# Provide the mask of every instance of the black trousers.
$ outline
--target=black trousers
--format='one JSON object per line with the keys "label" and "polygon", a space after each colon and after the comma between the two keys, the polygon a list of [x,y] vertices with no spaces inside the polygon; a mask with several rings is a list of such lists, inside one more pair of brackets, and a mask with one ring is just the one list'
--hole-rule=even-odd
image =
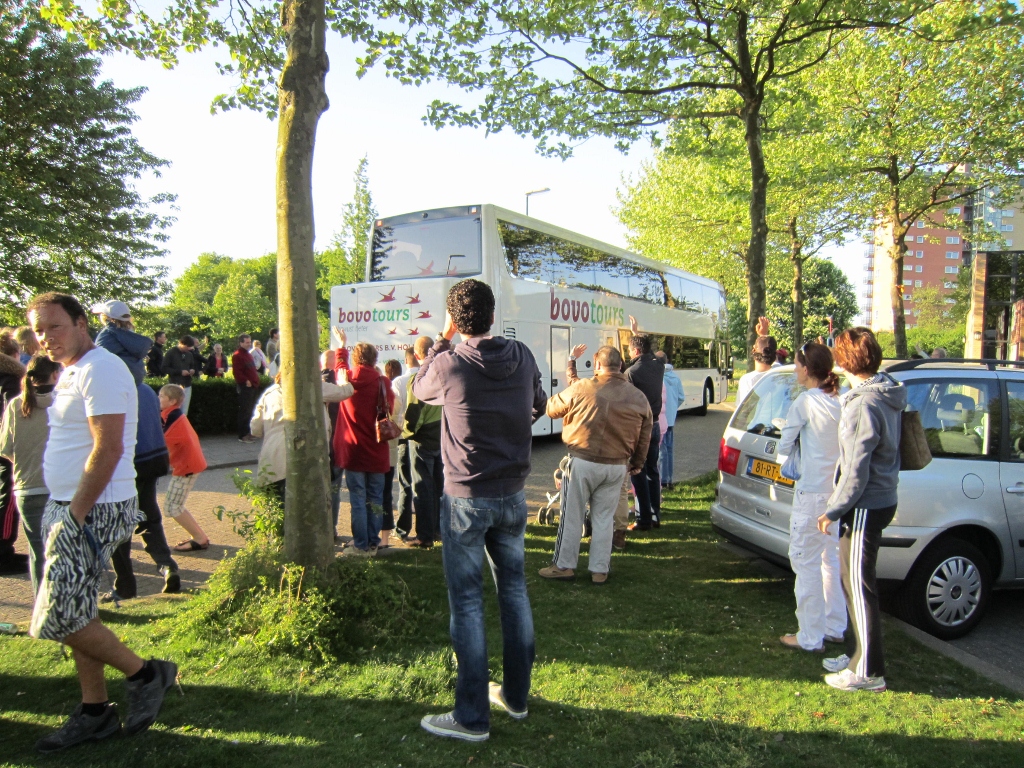
{"label": "black trousers", "polygon": [[238,419],[237,426],[239,439],[245,437],[251,434],[250,423],[255,405],[259,395],[259,391],[257,387],[236,387],[238,398]]}
{"label": "black trousers", "polygon": [[14,546],[17,538],[19,525],[19,517],[13,494],[13,465],[8,459],[0,458],[0,558],[13,556],[15,550]]}
{"label": "black trousers", "polygon": [[399,515],[396,525],[397,530],[404,535],[412,531],[413,521],[412,501],[413,497],[411,469],[409,451],[407,439],[400,439],[398,443],[397,464],[395,468],[399,486],[398,501],[398,511]]}
{"label": "black trousers", "polygon": [[[162,516],[157,500],[157,477],[149,479],[137,479],[136,484],[140,509],[145,513],[145,518],[138,526],[135,533],[141,535],[143,541],[144,549],[158,567],[178,571],[178,566],[171,554],[162,523]],[[118,546],[112,555],[111,561],[115,574],[114,589],[121,598],[134,598],[137,593],[137,585],[131,558],[131,539]]]}
{"label": "black trousers", "polygon": [[646,527],[652,524],[652,517],[660,520],[660,483],[659,464],[661,437],[659,425],[655,419],[648,451],[644,466],[638,474],[632,476],[632,482],[636,496],[639,515],[639,525]]}
{"label": "black trousers", "polygon": [[412,504],[416,520],[416,538],[423,543],[432,543],[440,537],[439,524],[440,505],[444,482],[442,458],[440,449],[428,449],[413,440],[409,440],[409,453],[413,487],[413,495]]}
{"label": "black trousers", "polygon": [[855,508],[840,519],[840,557],[842,584],[846,600],[849,620],[845,636],[846,652],[850,659],[848,669],[862,677],[884,676],[884,655],[880,609],[876,577],[877,556],[883,529],[895,518],[896,505],[880,509]]}
{"label": "black trousers", "polygon": [[384,476],[384,484],[382,500],[383,512],[381,530],[385,530],[389,531],[394,530],[395,526],[393,495],[393,484],[396,467],[391,467]]}

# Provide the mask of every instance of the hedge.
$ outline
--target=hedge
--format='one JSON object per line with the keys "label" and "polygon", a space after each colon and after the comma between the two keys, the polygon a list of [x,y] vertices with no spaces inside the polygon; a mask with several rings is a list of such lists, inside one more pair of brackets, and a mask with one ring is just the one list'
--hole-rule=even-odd
{"label": "hedge", "polygon": [[[238,402],[234,378],[203,378],[195,380],[193,384],[188,416],[189,420],[199,435],[212,435],[236,432],[237,426],[237,414]],[[166,378],[147,378],[145,382],[158,392],[167,382]],[[269,378],[261,377],[260,392],[272,383]]]}

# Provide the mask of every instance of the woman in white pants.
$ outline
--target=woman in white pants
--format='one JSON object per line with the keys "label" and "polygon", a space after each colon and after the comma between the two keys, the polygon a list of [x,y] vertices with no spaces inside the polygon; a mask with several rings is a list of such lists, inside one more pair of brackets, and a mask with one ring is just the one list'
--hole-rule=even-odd
{"label": "woman in white pants", "polygon": [[824,652],[824,642],[841,643],[847,622],[847,616],[840,574],[838,534],[824,534],[819,531],[816,520],[824,513],[833,487],[833,477],[839,454],[838,429],[841,411],[838,395],[839,380],[834,371],[831,350],[823,344],[807,343],[796,353],[795,362],[797,382],[806,389],[794,402],[789,410],[778,451],[779,457],[788,457],[799,443],[799,478],[796,482],[790,524],[789,558],[796,577],[795,590],[799,631],[780,637],[781,642],[788,647],[818,653]]}

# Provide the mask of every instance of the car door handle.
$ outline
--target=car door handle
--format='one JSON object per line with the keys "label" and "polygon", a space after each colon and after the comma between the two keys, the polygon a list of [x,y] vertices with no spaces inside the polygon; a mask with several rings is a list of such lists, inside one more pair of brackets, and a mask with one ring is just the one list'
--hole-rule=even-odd
{"label": "car door handle", "polygon": [[1024,494],[1024,485],[1018,484],[1019,485],[1012,486],[1005,489],[1007,493],[1016,494]]}

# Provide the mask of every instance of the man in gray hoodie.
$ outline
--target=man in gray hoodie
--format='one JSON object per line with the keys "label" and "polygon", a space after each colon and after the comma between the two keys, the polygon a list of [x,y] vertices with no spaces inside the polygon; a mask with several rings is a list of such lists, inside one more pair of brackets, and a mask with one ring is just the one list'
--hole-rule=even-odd
{"label": "man in gray hoodie", "polygon": [[[458,663],[454,712],[424,716],[420,725],[431,734],[471,741],[488,739],[490,702],[499,706],[516,719],[525,719],[532,667],[535,653],[532,614],[526,590],[524,540],[527,513],[524,486],[530,470],[532,423],[545,412],[547,397],[541,385],[541,375],[532,353],[523,343],[490,334],[496,304],[491,289],[481,281],[469,279],[456,284],[448,294],[445,328],[415,376],[412,392],[422,402],[443,406],[441,442],[445,478],[440,519],[443,561],[450,602],[450,631]],[[482,571],[486,555],[497,587],[503,638],[503,683],[490,683],[484,623]],[[452,349],[451,340],[458,331],[464,341]]]}
{"label": "man in gray hoodie", "polygon": [[886,690],[880,611],[875,569],[882,531],[895,517],[900,464],[901,413],[907,405],[906,388],[887,374],[878,372],[883,352],[868,328],[854,328],[843,332],[835,340],[834,354],[838,365],[849,375],[854,388],[841,397],[842,411],[839,427],[839,456],[836,485],[817,526],[824,534],[835,521],[840,521],[840,556],[842,580],[850,620],[845,637],[847,654],[822,662],[832,674],[826,676],[826,682],[837,689],[850,691],[863,690],[878,692]]}

